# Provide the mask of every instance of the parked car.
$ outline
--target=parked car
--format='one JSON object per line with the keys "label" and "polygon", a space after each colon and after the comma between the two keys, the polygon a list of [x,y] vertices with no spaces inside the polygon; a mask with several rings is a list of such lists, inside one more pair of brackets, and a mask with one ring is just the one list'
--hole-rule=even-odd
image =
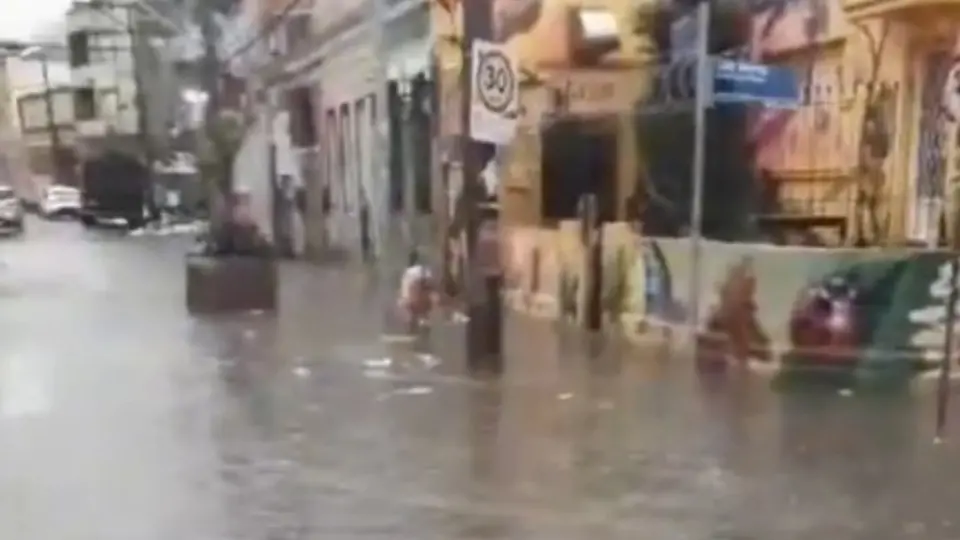
{"label": "parked car", "polygon": [[24,209],[14,189],[9,186],[0,186],[0,226],[5,230],[11,230],[15,232],[21,232],[24,227]]}
{"label": "parked car", "polygon": [[81,206],[81,192],[76,188],[70,186],[54,185],[43,188],[40,203],[40,211],[43,216],[47,218],[70,217],[76,217],[80,214]]}

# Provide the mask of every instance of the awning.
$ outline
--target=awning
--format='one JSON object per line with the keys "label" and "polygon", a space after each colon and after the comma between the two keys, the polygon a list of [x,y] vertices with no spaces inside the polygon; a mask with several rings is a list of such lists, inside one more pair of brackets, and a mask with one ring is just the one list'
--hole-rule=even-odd
{"label": "awning", "polygon": [[390,80],[412,79],[422,72],[428,79],[431,75],[430,65],[432,54],[432,40],[428,38],[407,41],[392,49],[388,58],[388,71],[387,75]]}

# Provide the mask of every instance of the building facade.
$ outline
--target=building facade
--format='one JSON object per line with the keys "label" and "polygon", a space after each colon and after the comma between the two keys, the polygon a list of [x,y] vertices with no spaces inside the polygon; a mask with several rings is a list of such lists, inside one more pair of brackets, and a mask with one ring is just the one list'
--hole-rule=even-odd
{"label": "building facade", "polygon": [[67,14],[68,43],[77,130],[82,147],[89,151],[96,151],[108,145],[153,158],[166,144],[171,131],[183,114],[185,90],[197,87],[198,73],[196,63],[199,48],[190,38],[190,27],[181,25],[183,21],[169,19],[150,5],[128,0],[109,2],[74,2]]}

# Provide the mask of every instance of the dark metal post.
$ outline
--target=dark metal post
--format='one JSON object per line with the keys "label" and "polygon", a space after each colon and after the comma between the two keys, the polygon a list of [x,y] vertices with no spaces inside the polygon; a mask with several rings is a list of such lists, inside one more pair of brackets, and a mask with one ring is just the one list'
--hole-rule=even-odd
{"label": "dark metal post", "polygon": [[960,275],[960,259],[955,252],[951,252],[950,279],[950,288],[947,303],[944,344],[938,382],[936,421],[936,437],[939,441],[944,434],[946,424],[950,393],[950,382],[952,366],[954,359],[955,335],[955,327],[957,315],[956,305],[958,300],[958,291],[957,280]]}
{"label": "dark metal post", "polygon": [[42,76],[44,87],[44,95],[47,118],[47,126],[49,131],[54,183],[59,183],[63,181],[64,170],[62,156],[62,147],[60,137],[59,128],[55,114],[54,97],[49,76],[48,58],[46,52],[42,51],[40,56]]}
{"label": "dark metal post", "polygon": [[[460,80],[462,93],[461,110],[464,208],[465,212],[466,283],[468,308],[467,337],[467,364],[472,369],[498,371],[501,365],[502,344],[499,338],[501,320],[499,312],[494,313],[498,303],[491,300],[494,296],[499,297],[500,290],[492,291],[494,273],[482,256],[478,247],[481,226],[486,222],[485,230],[494,231],[498,212],[495,207],[488,207],[487,216],[481,216],[481,206],[487,194],[481,178],[481,172],[494,153],[494,145],[473,141],[470,137],[471,126],[472,68],[472,50],[475,39],[491,39],[493,22],[492,0],[470,0],[462,3],[464,36],[462,42],[462,68]],[[489,235],[485,235],[484,245],[490,241]]]}
{"label": "dark metal post", "polygon": [[[132,7],[127,9],[126,32],[130,42],[130,52],[135,93],[134,98],[134,105],[137,116],[137,138],[140,145],[147,176],[145,200],[150,218],[156,220],[159,216],[159,210],[155,195],[153,178],[155,155],[149,130],[149,120],[147,108],[147,99],[141,71],[143,67],[142,54],[138,54],[138,36],[136,16],[136,10]],[[107,9],[116,5],[110,4]]]}
{"label": "dark metal post", "polygon": [[583,310],[581,321],[585,329],[591,331],[601,331],[603,314],[601,297],[602,293],[602,227],[599,212],[598,200],[595,194],[584,194],[581,199],[580,205],[581,231],[581,237],[584,253],[583,293],[584,297]]}

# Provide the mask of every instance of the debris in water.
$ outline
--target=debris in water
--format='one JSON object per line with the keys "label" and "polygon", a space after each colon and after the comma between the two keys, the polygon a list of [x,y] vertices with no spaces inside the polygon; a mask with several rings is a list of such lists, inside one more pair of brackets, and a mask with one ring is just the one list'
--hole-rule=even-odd
{"label": "debris in water", "polygon": [[256,338],[256,333],[253,329],[248,329],[243,331],[243,337],[248,340],[251,340]]}
{"label": "debris in water", "polygon": [[460,312],[454,312],[451,318],[451,322],[458,324],[464,324],[469,322],[469,317],[464,314]]}
{"label": "debris in water", "polygon": [[845,388],[838,391],[838,395],[842,397],[852,397],[854,394],[853,390],[848,388]]}
{"label": "debris in water", "polygon": [[573,398],[574,394],[572,393],[562,393],[557,395],[557,399],[559,400],[563,400],[564,401]]}
{"label": "debris in water", "polygon": [[409,396],[418,396],[431,394],[434,390],[430,387],[426,386],[416,386],[412,387],[399,389],[382,394],[376,399],[379,401],[385,401],[391,397],[404,395]]}
{"label": "debris in water", "polygon": [[396,393],[400,395],[425,395],[430,394],[434,391],[431,387],[425,386],[416,386],[405,389],[399,390]]}
{"label": "debris in water", "polygon": [[424,365],[427,370],[437,366],[442,362],[439,358],[431,354],[427,353],[418,353],[417,357]]}
{"label": "debris in water", "polygon": [[365,367],[369,368],[378,369],[387,368],[391,366],[393,361],[390,357],[384,357],[382,358],[368,359],[363,362]]}
{"label": "debris in water", "polygon": [[302,366],[298,366],[293,369],[294,376],[295,374],[297,377],[304,378],[309,377],[311,373],[309,368]]}

